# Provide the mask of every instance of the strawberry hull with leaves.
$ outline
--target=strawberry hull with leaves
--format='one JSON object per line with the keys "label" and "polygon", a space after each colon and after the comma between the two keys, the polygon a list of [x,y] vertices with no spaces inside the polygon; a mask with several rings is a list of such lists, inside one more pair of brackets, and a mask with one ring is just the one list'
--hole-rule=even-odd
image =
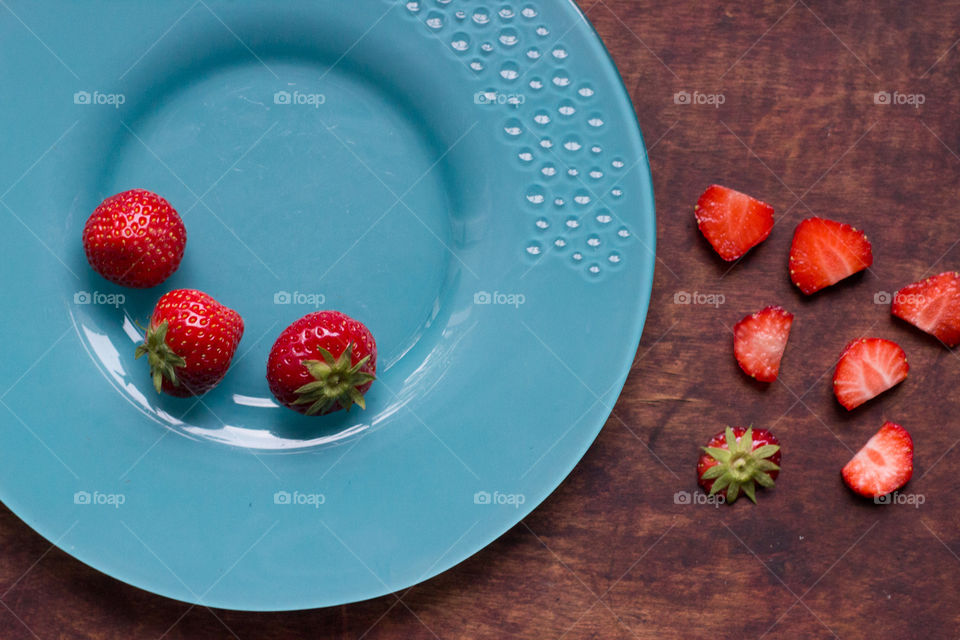
{"label": "strawberry hull with leaves", "polygon": [[160,298],[153,311],[144,342],[136,349],[135,358],[146,356],[155,390],[177,397],[202,395],[217,385],[226,374],[244,331],[244,322],[237,312],[224,306],[205,293],[189,289],[177,289],[169,292]]}
{"label": "strawberry hull with leaves", "polygon": [[306,415],[323,415],[342,409],[349,411],[354,404],[366,409],[364,395],[375,380],[377,352],[375,340],[369,330],[360,322],[338,311],[319,311],[304,316],[286,328],[277,339],[270,352],[267,365],[267,379],[272,393],[282,405]]}
{"label": "strawberry hull with leaves", "polygon": [[734,502],[742,492],[754,503],[756,485],[767,488],[773,487],[780,468],[781,453],[778,439],[769,430],[738,426],[729,427],[713,436],[703,448],[697,465],[698,483],[710,496],[722,492],[728,504]]}

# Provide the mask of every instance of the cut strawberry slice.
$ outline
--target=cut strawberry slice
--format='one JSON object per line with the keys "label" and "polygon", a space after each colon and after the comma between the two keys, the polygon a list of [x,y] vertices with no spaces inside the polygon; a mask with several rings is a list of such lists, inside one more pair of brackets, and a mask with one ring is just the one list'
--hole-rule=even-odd
{"label": "cut strawberry slice", "polygon": [[745,317],[734,326],[734,352],[738,363],[744,372],[762,382],[771,382],[777,379],[781,360],[788,339],[794,316],[780,306],[769,306],[760,311]]}
{"label": "cut strawberry slice", "polygon": [[935,336],[947,346],[952,347],[960,343],[960,275],[956,272],[946,272],[903,287],[895,294],[892,305],[892,314]]}
{"label": "cut strawberry slice", "polygon": [[901,347],[894,342],[878,338],[857,338],[846,345],[836,367],[833,379],[834,394],[838,400],[846,409],[851,410],[901,382],[907,377],[909,369],[905,353]]}
{"label": "cut strawberry slice", "polygon": [[911,436],[901,425],[887,421],[881,428],[854,456],[842,469],[842,477],[849,488],[862,496],[874,498],[888,494],[903,487],[912,477],[913,469],[913,444]]}
{"label": "cut strawberry slice", "polygon": [[872,247],[865,234],[850,225],[816,217],[802,220],[795,230],[789,256],[789,270],[792,281],[805,294],[810,294],[840,281],[872,265]]}
{"label": "cut strawberry slice", "polygon": [[701,195],[695,208],[695,215],[700,230],[716,251],[724,260],[733,261],[743,256],[747,251],[767,238],[773,227],[773,207],[743,193],[718,185],[711,185]]}

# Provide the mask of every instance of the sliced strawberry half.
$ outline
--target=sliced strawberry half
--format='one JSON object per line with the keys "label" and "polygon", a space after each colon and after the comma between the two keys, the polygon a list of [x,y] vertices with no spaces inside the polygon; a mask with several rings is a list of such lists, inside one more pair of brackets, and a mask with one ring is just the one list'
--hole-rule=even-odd
{"label": "sliced strawberry half", "polygon": [[848,343],[841,354],[833,376],[833,387],[836,398],[846,409],[851,410],[903,381],[907,376],[909,368],[904,350],[897,344],[889,340],[878,338],[859,338]]}
{"label": "sliced strawberry half", "polygon": [[771,382],[777,379],[781,360],[786,346],[793,320],[793,314],[778,306],[768,306],[762,310],[745,317],[734,326],[734,353],[739,365],[744,372],[762,382]]}
{"label": "sliced strawberry half", "polygon": [[710,185],[699,198],[695,210],[695,216],[700,230],[716,251],[724,260],[733,261],[743,256],[747,251],[767,238],[774,224],[773,217],[774,210],[772,206],[745,194],[719,185]]}
{"label": "sliced strawberry half", "polygon": [[913,469],[913,442],[911,436],[901,425],[888,421],[881,428],[853,457],[842,469],[842,476],[847,486],[859,495],[874,498],[888,494],[903,487],[912,477]]}
{"label": "sliced strawberry half", "polygon": [[960,275],[956,272],[945,272],[903,287],[895,294],[892,305],[892,314],[935,336],[947,346],[952,347],[960,343]]}
{"label": "sliced strawberry half", "polygon": [[805,294],[811,294],[821,289],[834,284],[872,265],[873,261],[872,248],[864,232],[846,224],[816,217],[802,220],[795,230],[789,256],[789,270],[792,281]]}

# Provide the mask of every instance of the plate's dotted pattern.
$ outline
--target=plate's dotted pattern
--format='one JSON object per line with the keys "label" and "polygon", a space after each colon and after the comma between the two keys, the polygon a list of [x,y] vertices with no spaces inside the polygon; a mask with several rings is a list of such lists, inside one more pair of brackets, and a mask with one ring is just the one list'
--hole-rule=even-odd
{"label": "plate's dotted pattern", "polygon": [[521,205],[530,215],[530,233],[522,249],[528,259],[536,262],[549,255],[558,256],[593,280],[622,266],[625,258],[619,249],[632,239],[630,230],[621,222],[626,193],[620,181],[629,168],[623,157],[605,148],[607,122],[596,86],[573,71],[574,54],[564,45],[562,34],[554,34],[534,4],[481,4],[459,0],[401,0],[407,12],[421,23],[421,27],[464,64],[464,71],[472,74],[481,88],[474,97],[476,108],[498,109],[502,116],[499,137],[509,145],[515,161],[529,173],[530,181],[518,196]]}

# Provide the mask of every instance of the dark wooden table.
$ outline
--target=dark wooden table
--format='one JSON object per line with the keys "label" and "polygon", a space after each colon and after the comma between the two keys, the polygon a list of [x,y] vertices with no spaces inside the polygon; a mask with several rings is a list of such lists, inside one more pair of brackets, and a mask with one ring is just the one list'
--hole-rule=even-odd
{"label": "dark wooden table", "polygon": [[[955,488],[960,452],[956,393],[960,356],[891,317],[888,304],[874,304],[874,296],[932,273],[960,267],[958,196],[960,190],[960,99],[958,95],[960,2],[798,2],[756,3],[626,0],[580,2],[607,44],[633,98],[650,152],[658,213],[658,260],[650,314],[630,378],[601,436],[562,486],[527,519],[474,557],[436,578],[404,592],[349,606],[283,614],[213,611],[153,596],[92,570],[43,540],[3,507],[0,513],[0,639],[21,638],[520,638],[956,638],[960,633],[960,498]],[[776,489],[762,493],[759,505],[676,504],[676,491],[694,492],[697,446],[725,424],[751,424],[774,428],[784,445],[783,473]],[[874,244],[875,264],[869,271],[809,299],[789,284],[786,262],[793,226],[814,214],[844,220],[866,229]],[[777,223],[770,238],[734,267],[717,258],[695,228],[691,208],[702,188],[717,181],[761,197],[775,206]],[[840,482],[840,467],[887,418],[903,423],[915,436],[915,476],[904,492],[923,505],[876,505],[853,496]],[[832,398],[830,379],[835,358],[846,341],[861,334],[893,338],[906,349],[912,369],[907,381],[881,399],[848,414]],[[763,387],[741,375],[732,357],[730,328],[741,316],[775,302],[797,314],[779,382]],[[720,305],[674,303],[677,292],[723,296]],[[677,104],[674,94],[722,95],[722,104]],[[886,92],[904,104],[875,104],[876,92]]]}

